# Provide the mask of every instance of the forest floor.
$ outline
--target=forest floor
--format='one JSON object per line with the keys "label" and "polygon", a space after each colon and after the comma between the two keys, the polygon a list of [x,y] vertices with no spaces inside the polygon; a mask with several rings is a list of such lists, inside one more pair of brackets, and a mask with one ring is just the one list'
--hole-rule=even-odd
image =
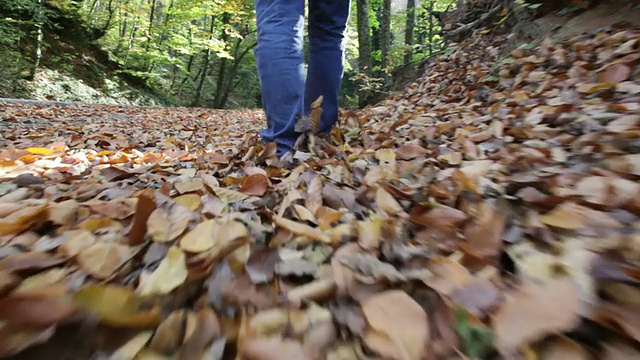
{"label": "forest floor", "polygon": [[[317,137],[308,131],[292,156],[277,160],[274,144],[259,145],[255,134],[265,123],[261,112],[12,102],[0,105],[0,355],[15,359],[130,359],[441,359],[525,358],[530,359],[638,359],[640,348],[640,31],[623,28],[608,29],[563,40],[546,39],[538,46],[522,46],[503,56],[499,48],[505,37],[473,37],[429,66],[424,75],[392,98],[358,112],[345,112],[330,137]],[[300,127],[314,128],[314,115]]]}

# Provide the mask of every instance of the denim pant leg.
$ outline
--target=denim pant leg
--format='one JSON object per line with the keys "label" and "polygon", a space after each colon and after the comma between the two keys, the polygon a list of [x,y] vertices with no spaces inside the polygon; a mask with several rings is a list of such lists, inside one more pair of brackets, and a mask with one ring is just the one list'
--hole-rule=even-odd
{"label": "denim pant leg", "polygon": [[345,51],[345,45],[344,34],[350,13],[350,0],[309,0],[308,23],[309,49],[308,69],[305,90],[305,114],[309,112],[311,103],[321,95],[324,97],[322,105],[323,111],[320,127],[320,132],[328,133],[338,119],[338,95],[340,88],[344,69]]}
{"label": "denim pant leg", "polygon": [[303,114],[304,80],[303,52],[304,0],[255,0],[258,36],[258,45],[254,50],[261,89],[263,106],[267,120],[267,128],[260,132],[261,137],[267,142],[276,141],[278,145],[278,156],[291,149],[297,138],[295,130],[296,114]]}

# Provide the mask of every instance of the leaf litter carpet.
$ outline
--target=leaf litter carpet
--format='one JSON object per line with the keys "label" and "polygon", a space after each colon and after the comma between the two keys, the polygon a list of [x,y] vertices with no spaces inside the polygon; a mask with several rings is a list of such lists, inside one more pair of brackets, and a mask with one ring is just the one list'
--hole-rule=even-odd
{"label": "leaf litter carpet", "polygon": [[503,38],[473,38],[437,61],[409,88],[372,108],[342,114],[340,126],[324,138],[306,130],[294,155],[277,160],[273,144],[260,145],[255,135],[265,122],[260,111],[6,104],[0,106],[0,355],[13,358],[104,359],[515,359],[639,359],[640,322],[640,31],[608,29],[556,43],[546,39],[539,48],[523,46],[502,57],[498,50]]}

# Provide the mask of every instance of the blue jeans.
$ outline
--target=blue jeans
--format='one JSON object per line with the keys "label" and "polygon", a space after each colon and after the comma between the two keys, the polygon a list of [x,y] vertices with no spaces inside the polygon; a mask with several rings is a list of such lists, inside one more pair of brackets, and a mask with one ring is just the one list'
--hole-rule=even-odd
{"label": "blue jeans", "polygon": [[309,113],[311,103],[323,94],[323,111],[319,131],[325,133],[329,132],[338,119],[338,95],[342,79],[345,50],[344,33],[350,10],[350,0],[309,0],[308,36],[309,40],[308,67],[306,71],[304,66],[303,43],[304,10],[305,0],[255,0],[258,36],[258,45],[254,50],[262,94],[262,101],[267,120],[267,128],[260,131],[260,136],[267,142],[275,141],[278,145],[278,156],[290,151],[298,136],[294,129],[297,115],[305,115]]}

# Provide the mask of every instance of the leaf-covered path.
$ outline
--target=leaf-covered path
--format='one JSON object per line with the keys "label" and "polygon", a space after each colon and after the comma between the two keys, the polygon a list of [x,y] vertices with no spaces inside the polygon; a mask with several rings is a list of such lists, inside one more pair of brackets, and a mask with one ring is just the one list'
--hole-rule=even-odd
{"label": "leaf-covered path", "polygon": [[616,359],[637,358],[640,338],[640,182],[640,31],[617,29],[555,43],[547,39],[539,48],[522,47],[506,55],[500,55],[501,38],[475,38],[436,62],[406,91],[360,112],[346,112],[330,137],[305,136],[294,156],[277,160],[273,144],[259,145],[255,135],[265,121],[260,111],[0,104],[0,355],[43,359],[55,351],[61,358],[164,359],[435,359],[468,358]]}

